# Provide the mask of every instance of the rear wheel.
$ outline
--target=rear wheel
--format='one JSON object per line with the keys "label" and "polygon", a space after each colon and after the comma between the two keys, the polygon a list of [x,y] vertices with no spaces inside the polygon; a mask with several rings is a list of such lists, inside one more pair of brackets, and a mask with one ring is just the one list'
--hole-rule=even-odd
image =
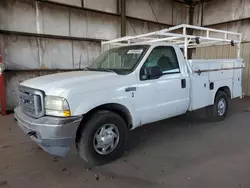
{"label": "rear wheel", "polygon": [[228,97],[225,92],[222,91],[218,91],[215,98],[214,105],[210,106],[206,108],[206,111],[209,117],[210,118],[214,121],[220,121],[224,120],[227,114],[229,106],[229,101]]}
{"label": "rear wheel", "polygon": [[87,162],[93,165],[97,165],[104,164],[117,158],[122,154],[124,150],[124,146],[127,135],[127,129],[126,124],[122,118],[117,114],[113,112],[109,111],[99,111],[94,114],[87,123],[83,125],[84,127],[77,142],[77,147],[80,157],[84,159]]}

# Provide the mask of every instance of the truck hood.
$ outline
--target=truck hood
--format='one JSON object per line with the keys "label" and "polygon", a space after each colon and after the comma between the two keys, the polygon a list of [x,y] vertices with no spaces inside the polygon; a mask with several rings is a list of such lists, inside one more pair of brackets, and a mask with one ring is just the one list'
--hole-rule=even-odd
{"label": "truck hood", "polygon": [[[88,90],[92,90],[99,86],[103,86],[104,83],[110,83],[110,81],[115,80],[119,77],[122,76],[111,72],[88,71],[73,71],[71,72],[59,73],[38,77],[22,82],[21,85],[32,88],[38,89],[43,91],[47,94],[45,95],[50,95],[59,96],[68,89],[70,89],[74,87],[88,87]],[[92,83],[95,82],[95,84]]]}

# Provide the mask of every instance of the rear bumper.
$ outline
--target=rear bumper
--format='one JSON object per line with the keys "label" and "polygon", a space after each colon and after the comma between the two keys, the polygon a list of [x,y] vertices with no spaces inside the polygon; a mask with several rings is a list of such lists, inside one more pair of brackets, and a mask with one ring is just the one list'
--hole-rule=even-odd
{"label": "rear bumper", "polygon": [[55,117],[45,116],[38,119],[33,118],[24,114],[21,110],[19,106],[14,110],[15,114],[14,113],[15,117],[18,123],[22,130],[45,151],[53,155],[65,157],[70,148],[75,142],[75,138],[77,129],[82,119],[82,116],[76,117],[63,118]]}

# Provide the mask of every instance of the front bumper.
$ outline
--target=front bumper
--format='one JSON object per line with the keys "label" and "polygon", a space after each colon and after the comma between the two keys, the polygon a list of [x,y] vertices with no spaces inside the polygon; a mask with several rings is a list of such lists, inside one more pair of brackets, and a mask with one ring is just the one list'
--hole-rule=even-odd
{"label": "front bumper", "polygon": [[33,118],[23,113],[20,107],[18,107],[14,110],[15,114],[14,115],[19,125],[26,134],[30,136],[30,138],[34,141],[45,151],[53,155],[58,156],[65,157],[70,148],[71,145],[75,143],[76,132],[79,125],[82,119],[82,116],[65,118],[45,116],[38,119]]}

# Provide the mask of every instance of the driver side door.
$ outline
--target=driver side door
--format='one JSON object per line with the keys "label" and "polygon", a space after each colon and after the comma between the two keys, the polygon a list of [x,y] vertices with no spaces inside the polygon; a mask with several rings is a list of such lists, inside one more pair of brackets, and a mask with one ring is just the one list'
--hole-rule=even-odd
{"label": "driver side door", "polygon": [[[149,101],[150,105],[150,109],[148,109],[147,115],[142,115],[142,123],[145,124],[175,116],[185,113],[188,107],[189,103],[189,80],[187,75],[181,72],[180,66],[174,47],[170,46],[156,46],[151,52],[144,64],[140,73],[140,82],[147,85],[151,85],[151,93],[150,91],[152,101]],[[161,74],[159,77],[153,78],[143,76],[143,69],[148,67],[157,67],[161,69]]]}

